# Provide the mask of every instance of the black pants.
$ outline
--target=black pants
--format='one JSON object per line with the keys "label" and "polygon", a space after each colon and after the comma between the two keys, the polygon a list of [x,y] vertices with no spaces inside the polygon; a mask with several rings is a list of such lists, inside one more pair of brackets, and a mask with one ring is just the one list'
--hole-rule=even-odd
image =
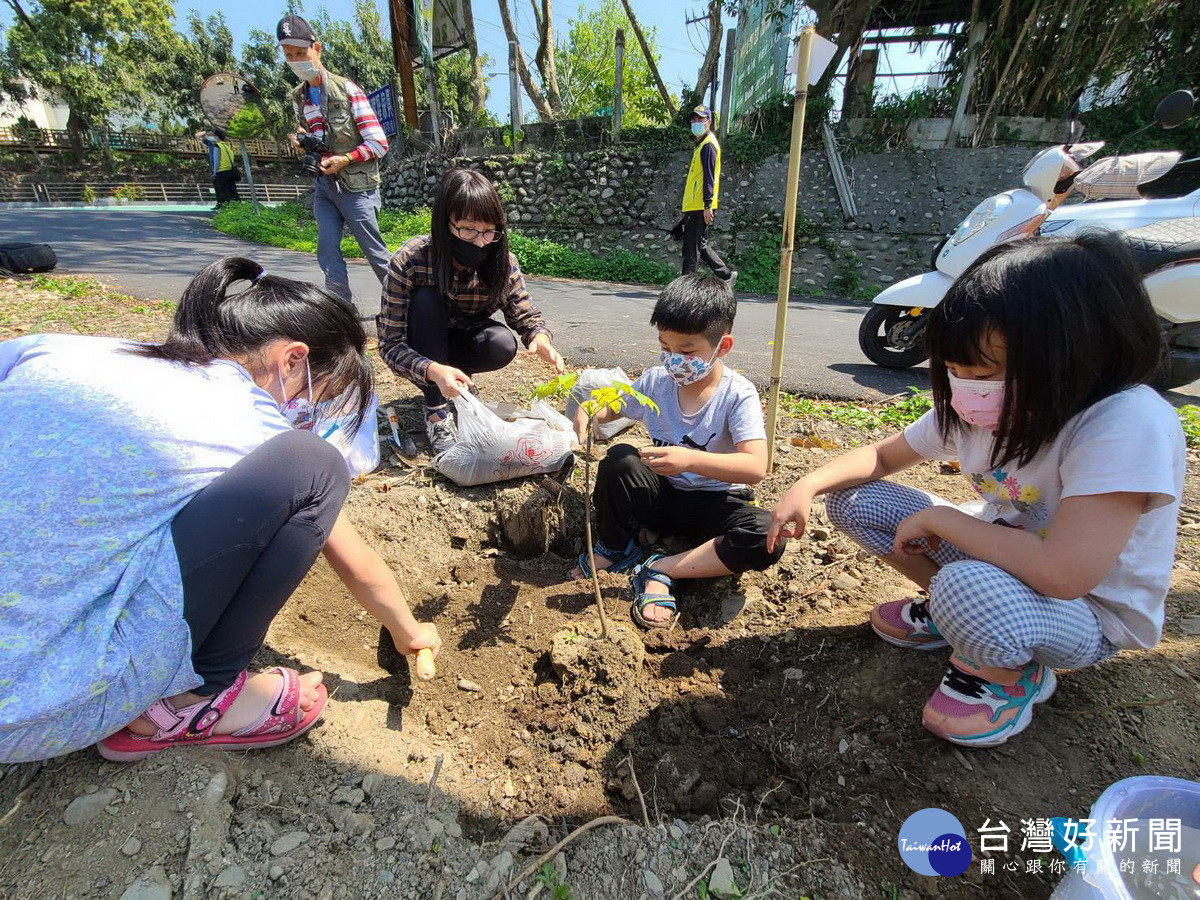
{"label": "black pants", "polygon": [[213,180],[216,202],[220,204],[226,202],[240,200],[237,184],[237,173],[234,168],[214,174]]}
{"label": "black pants", "polygon": [[183,580],[184,614],[192,636],[192,666],[205,683],[194,692],[212,696],[230,685],[263,645],[269,625],[311,567],[333,528],[349,490],[349,475],[343,458],[333,446],[305,430],[279,434],[249,454],[197,494],[172,521],[172,534]]}
{"label": "black pants", "polygon": [[698,267],[698,262],[702,259],[709,268],[721,278],[730,279],[731,271],[724,261],[707,244],[708,225],[705,221],[703,211],[692,211],[684,214],[683,253],[682,274],[694,273]]}
{"label": "black pants", "polygon": [[[516,336],[506,325],[490,318],[480,317],[464,325],[448,326],[448,303],[434,287],[427,286],[415,289],[410,299],[408,318],[408,342],[410,347],[431,360],[457,368],[469,375],[502,369],[514,360],[518,348]],[[434,384],[422,387],[427,407],[442,406],[447,400]]]}
{"label": "black pants", "polygon": [[770,522],[770,512],[750,504],[748,498],[721,491],[688,491],[675,488],[666,477],[654,473],[641,459],[636,448],[625,443],[610,448],[604,460],[599,464],[594,495],[599,539],[612,550],[624,549],[640,526],[694,540],[697,545],[715,537],[715,553],[725,567],[736,573],[767,568],[779,560],[784,548],[778,545],[773,553],[766,550],[766,540]]}

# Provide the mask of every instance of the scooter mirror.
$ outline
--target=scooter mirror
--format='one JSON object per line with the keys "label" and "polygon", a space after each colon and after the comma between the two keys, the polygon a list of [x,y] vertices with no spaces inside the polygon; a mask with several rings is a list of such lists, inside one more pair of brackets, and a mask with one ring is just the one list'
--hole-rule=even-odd
{"label": "scooter mirror", "polygon": [[1188,119],[1192,112],[1195,102],[1195,98],[1190,90],[1177,90],[1164,97],[1157,106],[1154,115],[1154,120],[1165,129],[1173,129]]}

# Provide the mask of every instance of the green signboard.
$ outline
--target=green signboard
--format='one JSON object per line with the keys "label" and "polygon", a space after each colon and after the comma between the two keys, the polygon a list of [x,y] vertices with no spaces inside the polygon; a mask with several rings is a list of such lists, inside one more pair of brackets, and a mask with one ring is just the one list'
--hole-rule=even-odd
{"label": "green signboard", "polygon": [[791,16],[783,22],[772,21],[766,14],[770,0],[752,0],[742,5],[738,20],[731,102],[731,116],[735,117],[750,112],[765,100],[786,89],[786,68],[790,47]]}

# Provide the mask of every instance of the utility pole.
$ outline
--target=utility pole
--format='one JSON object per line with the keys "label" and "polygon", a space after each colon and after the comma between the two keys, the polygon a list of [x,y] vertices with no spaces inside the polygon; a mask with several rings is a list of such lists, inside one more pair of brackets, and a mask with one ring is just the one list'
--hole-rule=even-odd
{"label": "utility pole", "polygon": [[733,27],[727,30],[726,41],[724,77],[722,86],[719,131],[719,142],[724,144],[728,131],[736,42],[736,31]]}
{"label": "utility pole", "polygon": [[403,100],[404,120],[409,129],[415,129],[419,127],[412,60],[409,51],[411,33],[408,11],[408,0],[389,0],[389,15],[393,47],[394,65],[399,81]]}
{"label": "utility pole", "polygon": [[522,124],[521,97],[521,91],[517,68],[517,54],[519,50],[516,42],[509,41],[509,74],[510,96],[510,122],[512,146],[513,151],[517,150],[518,134]]}
{"label": "utility pole", "polygon": [[424,72],[431,122],[432,137],[434,148],[439,151],[442,149],[441,123],[436,72],[430,52],[424,60]]}
{"label": "utility pole", "polygon": [[623,28],[617,28],[615,39],[615,68],[613,126],[613,142],[617,143],[619,139],[622,121],[623,107],[623,81],[625,36]]}

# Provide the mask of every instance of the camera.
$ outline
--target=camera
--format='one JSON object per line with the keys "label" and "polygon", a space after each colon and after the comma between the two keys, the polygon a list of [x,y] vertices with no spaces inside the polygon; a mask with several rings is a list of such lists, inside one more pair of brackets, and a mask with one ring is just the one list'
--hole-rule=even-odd
{"label": "camera", "polygon": [[307,175],[318,176],[322,174],[321,167],[322,155],[332,152],[331,148],[320,138],[308,133],[297,133],[297,140],[304,153],[301,160],[301,171]]}

